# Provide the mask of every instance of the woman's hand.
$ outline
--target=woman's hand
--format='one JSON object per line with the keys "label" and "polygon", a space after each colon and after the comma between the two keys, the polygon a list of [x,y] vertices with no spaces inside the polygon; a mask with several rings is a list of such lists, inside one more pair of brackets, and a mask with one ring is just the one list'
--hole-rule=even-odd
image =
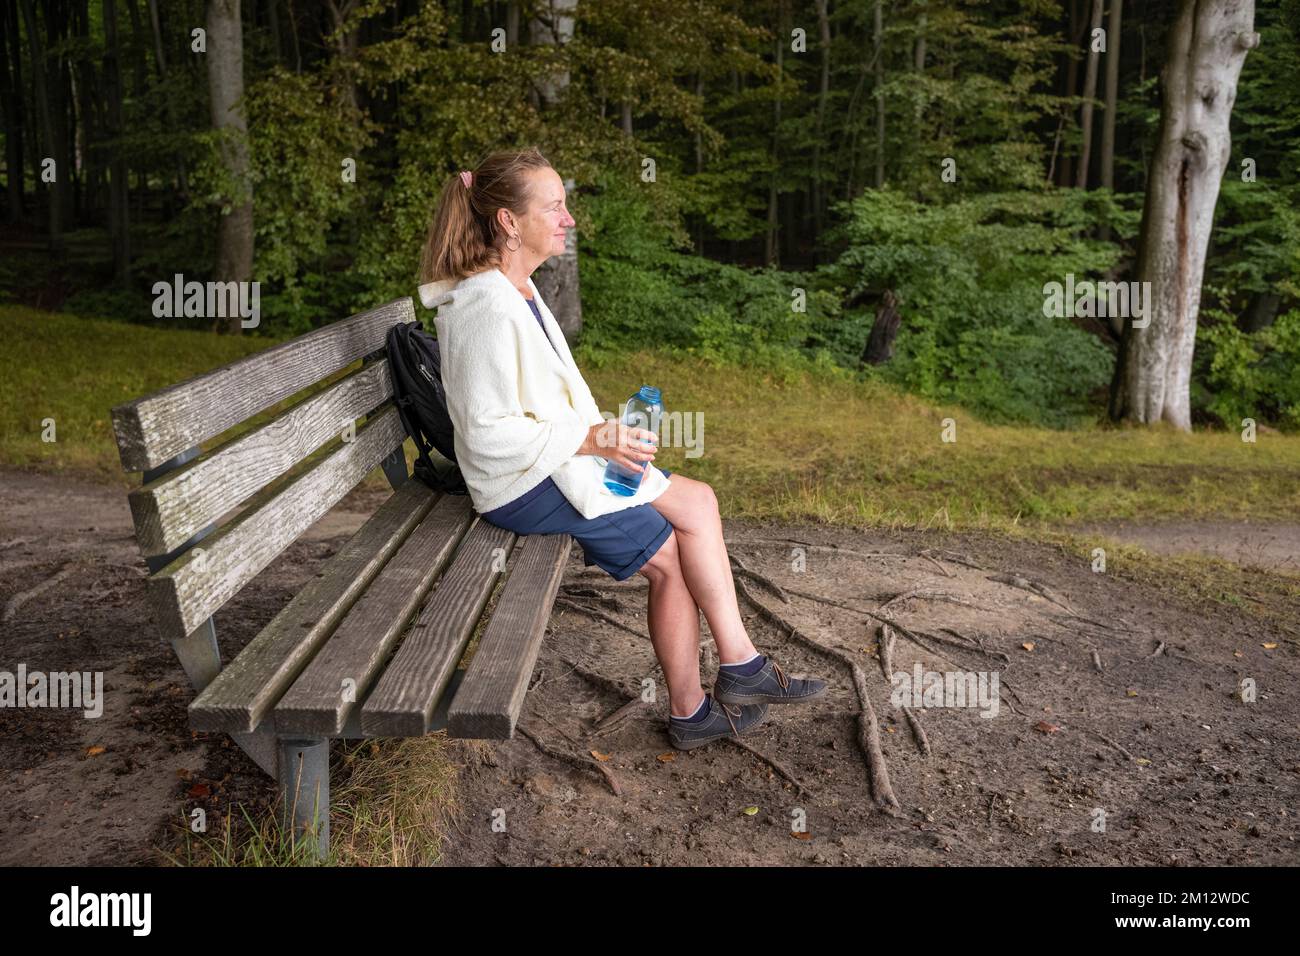
{"label": "woman's hand", "polygon": [[654,461],[656,446],[647,442],[657,442],[657,435],[649,429],[627,426],[615,419],[611,419],[601,424],[591,426],[587,438],[577,454],[598,455],[618,464],[625,469],[634,473],[643,471],[646,466],[640,463]]}

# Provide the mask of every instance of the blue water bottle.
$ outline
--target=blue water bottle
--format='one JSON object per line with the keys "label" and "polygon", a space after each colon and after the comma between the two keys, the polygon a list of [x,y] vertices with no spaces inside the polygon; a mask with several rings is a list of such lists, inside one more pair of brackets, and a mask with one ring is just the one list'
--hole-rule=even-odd
{"label": "blue water bottle", "polygon": [[[625,426],[649,429],[657,434],[662,414],[661,394],[659,389],[645,384],[627,401],[622,421]],[[604,475],[604,483],[611,492],[620,496],[634,496],[646,472],[631,472],[612,460],[608,460]],[[644,461],[642,465],[648,468],[652,463]],[[653,447],[655,442],[644,442]]]}

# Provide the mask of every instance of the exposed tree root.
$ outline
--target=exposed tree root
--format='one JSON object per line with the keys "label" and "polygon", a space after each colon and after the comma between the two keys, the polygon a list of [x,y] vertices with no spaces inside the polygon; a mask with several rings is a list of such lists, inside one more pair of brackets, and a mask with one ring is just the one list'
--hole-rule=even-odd
{"label": "exposed tree root", "polygon": [[814,651],[839,662],[849,670],[861,707],[858,717],[859,734],[858,742],[862,752],[866,755],[873,798],[880,810],[895,817],[899,811],[899,803],[890,785],[888,771],[880,744],[878,721],[870,699],[863,670],[851,657],[839,650],[825,645],[811,638],[760,601],[742,580],[736,580],[738,591],[763,615],[797,641]]}
{"label": "exposed tree root", "polygon": [[913,712],[911,708],[904,706],[902,709],[907,720],[921,754],[926,757],[931,756],[931,748],[927,737],[918,717]]}
{"label": "exposed tree root", "polygon": [[767,577],[750,569],[736,554],[729,554],[730,560],[736,567],[735,572],[745,575],[768,590],[784,603],[789,604],[791,600],[782,587]]}
{"label": "exposed tree root", "polygon": [[980,571],[985,571],[985,568],[972,562],[964,556],[957,553],[943,549],[927,548],[920,552],[920,556],[929,557],[935,554],[942,556],[942,560],[961,565]]}
{"label": "exposed tree root", "polygon": [[76,562],[67,562],[54,574],[31,588],[13,595],[6,604],[0,616],[0,621],[7,622],[13,618],[24,604],[56,585],[73,573],[76,568]]}
{"label": "exposed tree root", "polygon": [[939,573],[945,577],[952,577],[953,575],[938,561],[924,552],[920,552],[918,556],[934,565],[938,569]]}
{"label": "exposed tree root", "polygon": [[1125,756],[1129,760],[1135,759],[1131,753],[1125,748],[1104,735],[1094,730],[1089,729],[1088,732]]}
{"label": "exposed tree root", "polygon": [[[646,705],[639,695],[631,693],[618,682],[566,659],[560,659],[573,668],[574,672],[595,685],[625,699],[624,703],[598,722],[587,735],[587,739],[601,736],[618,728],[634,713]],[[722,738],[733,743],[750,754],[765,762],[784,778],[795,784],[801,791],[812,795],[812,791],[804,784],[786,767],[757,749],[732,737]]]}
{"label": "exposed tree root", "polygon": [[988,580],[1003,584],[1035,594],[1064,609],[1073,616],[1078,617],[1076,613],[1070,606],[1059,599],[1051,589],[1039,582],[1028,579],[1020,575],[1011,573],[1000,573],[987,576]]}
{"label": "exposed tree root", "polygon": [[557,597],[556,604],[603,621],[644,641],[649,641],[649,636],[626,625],[606,613],[566,598]]}
{"label": "exposed tree root", "polygon": [[801,792],[815,799],[817,795],[797,778],[795,774],[778,761],[753,747],[737,737],[731,736],[722,739],[726,742],[748,753],[764,762],[785,779],[792,783]]}
{"label": "exposed tree root", "polygon": [[595,760],[578,756],[551,746],[538,738],[531,730],[521,723],[517,723],[515,728],[519,733],[534,744],[538,750],[547,755],[581,769],[588,770],[594,770],[600,773],[615,796],[623,796],[617,780],[610,770]]}
{"label": "exposed tree root", "polygon": [[990,611],[991,609],[966,600],[948,592],[929,589],[913,589],[908,591],[901,592],[882,604],[879,609],[883,610],[895,603],[915,598],[920,599],[945,602],[982,611]]}
{"label": "exposed tree root", "polygon": [[760,538],[734,542],[727,542],[728,549],[734,547],[741,548],[763,544],[802,547],[806,549],[851,556],[872,558],[876,557],[906,560],[911,559],[912,555],[889,552],[863,552],[851,549],[815,544],[788,539],[771,539]]}

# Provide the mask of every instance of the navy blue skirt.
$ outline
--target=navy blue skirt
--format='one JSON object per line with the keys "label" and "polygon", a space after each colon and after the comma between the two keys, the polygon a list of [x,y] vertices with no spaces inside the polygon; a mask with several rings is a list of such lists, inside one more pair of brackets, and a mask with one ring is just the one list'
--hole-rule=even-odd
{"label": "navy blue skirt", "polygon": [[672,531],[672,525],[650,502],[586,520],[571,504],[549,476],[535,487],[507,504],[481,515],[489,523],[520,535],[567,533],[582,544],[586,566],[596,564],[618,581],[625,580],[638,571],[656,552]]}

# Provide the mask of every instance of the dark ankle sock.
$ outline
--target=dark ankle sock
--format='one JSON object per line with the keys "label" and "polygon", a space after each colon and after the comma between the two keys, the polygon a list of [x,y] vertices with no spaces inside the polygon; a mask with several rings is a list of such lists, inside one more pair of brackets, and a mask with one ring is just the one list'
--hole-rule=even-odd
{"label": "dark ankle sock", "polygon": [[734,676],[750,676],[756,673],[764,667],[767,661],[766,657],[759,653],[754,659],[748,662],[729,664],[722,664],[719,670],[724,670],[728,673]]}
{"label": "dark ankle sock", "polygon": [[692,723],[704,720],[708,715],[710,711],[710,696],[706,693],[701,703],[693,715],[686,717],[680,717],[670,714],[670,719],[684,723]]}

